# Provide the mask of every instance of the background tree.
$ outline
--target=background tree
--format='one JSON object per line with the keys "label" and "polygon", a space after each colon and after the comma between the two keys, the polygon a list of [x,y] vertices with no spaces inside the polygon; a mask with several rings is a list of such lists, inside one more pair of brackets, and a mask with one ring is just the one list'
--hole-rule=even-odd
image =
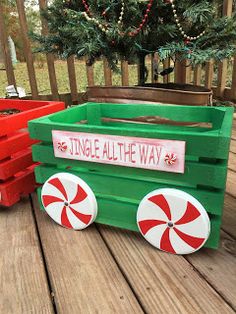
{"label": "background tree", "polygon": [[[138,0],[53,0],[44,16],[48,20],[50,33],[46,38],[35,34],[34,38],[41,44],[39,50],[46,52],[52,52],[64,58],[75,55],[79,58],[85,56],[89,57],[88,64],[92,64],[98,57],[105,56],[114,70],[118,59],[124,59],[130,62],[137,62],[137,59],[141,60],[141,70],[143,70],[145,56],[151,53],[157,52],[161,61],[169,57],[175,62],[176,58],[180,60],[188,59],[193,65],[205,62],[212,58],[218,60],[231,57],[235,53],[236,33],[236,13],[231,17],[221,16],[221,9],[222,1],[212,0],[205,1],[193,0],[152,0],[146,1]],[[143,71],[140,77],[143,81]]]}

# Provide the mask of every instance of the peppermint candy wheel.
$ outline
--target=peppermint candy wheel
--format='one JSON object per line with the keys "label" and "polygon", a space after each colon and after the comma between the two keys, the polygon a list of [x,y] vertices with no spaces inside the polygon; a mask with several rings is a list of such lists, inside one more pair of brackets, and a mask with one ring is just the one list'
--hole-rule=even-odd
{"label": "peppermint candy wheel", "polygon": [[57,146],[58,150],[62,151],[60,152],[65,152],[67,150],[67,146],[66,142],[58,142]]}
{"label": "peppermint candy wheel", "polygon": [[157,248],[170,253],[177,254],[187,254],[192,253],[200,249],[204,244],[208,238],[210,233],[210,221],[206,211],[199,201],[189,194],[180,190],[167,188],[165,189],[158,189],[146,195],[140,203],[137,213],[137,223],[141,233],[147,241]]}
{"label": "peppermint candy wheel", "polygon": [[49,216],[56,222],[62,226],[70,229],[81,230],[87,227],[95,220],[97,213],[97,203],[94,194],[88,185],[80,178],[70,173],[57,173],[49,178],[44,184],[42,188],[41,195],[42,203]]}
{"label": "peppermint candy wheel", "polygon": [[173,153],[167,153],[165,156],[164,160],[167,165],[171,165],[175,164],[175,163],[177,159],[177,155]]}

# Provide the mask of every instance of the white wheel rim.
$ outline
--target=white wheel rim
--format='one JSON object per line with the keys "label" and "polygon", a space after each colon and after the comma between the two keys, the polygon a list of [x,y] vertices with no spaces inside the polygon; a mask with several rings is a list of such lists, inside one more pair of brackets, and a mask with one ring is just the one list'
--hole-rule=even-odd
{"label": "white wheel rim", "polygon": [[41,195],[42,203],[48,215],[56,222],[62,226],[70,229],[81,230],[88,226],[96,219],[97,211],[97,203],[93,192],[87,184],[81,178],[69,173],[57,173],[49,178],[43,185]]}
{"label": "white wheel rim", "polygon": [[157,248],[170,253],[177,254],[190,254],[200,249],[204,244],[208,238],[210,233],[210,222],[209,217],[205,209],[199,201],[189,194],[181,190],[165,188],[167,189],[158,189],[146,195],[140,203],[137,213],[137,223],[141,233],[147,241]]}

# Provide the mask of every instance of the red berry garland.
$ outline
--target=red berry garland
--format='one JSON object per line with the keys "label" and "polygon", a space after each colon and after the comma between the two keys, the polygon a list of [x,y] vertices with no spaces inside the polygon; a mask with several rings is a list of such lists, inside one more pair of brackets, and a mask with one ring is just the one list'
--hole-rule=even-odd
{"label": "red berry garland", "polygon": [[[141,23],[140,23],[139,27],[135,29],[135,30],[128,33],[128,36],[133,37],[137,35],[142,29],[144,25],[147,21],[150,10],[153,4],[153,0],[149,0],[149,2],[143,18]],[[92,18],[93,19],[89,18],[93,15],[90,11],[89,6],[86,0],[82,0],[82,2],[86,11],[85,13],[84,11],[84,15],[87,20],[93,20],[103,31],[107,33],[108,31],[107,27],[106,30],[103,25],[99,23],[96,19]],[[122,19],[124,12],[124,2],[122,5],[121,13],[119,19],[118,24],[121,24]],[[106,16],[106,10],[104,10],[101,15],[104,17]],[[125,33],[124,32],[120,32],[120,35],[125,35]]]}

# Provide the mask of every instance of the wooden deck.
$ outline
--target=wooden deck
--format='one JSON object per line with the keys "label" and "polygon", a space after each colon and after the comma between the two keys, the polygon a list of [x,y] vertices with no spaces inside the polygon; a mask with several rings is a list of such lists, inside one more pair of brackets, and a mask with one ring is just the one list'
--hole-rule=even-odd
{"label": "wooden deck", "polygon": [[236,120],[235,120],[230,152],[227,191],[225,198],[224,215],[221,237],[221,246],[219,250],[202,249],[197,253],[187,256],[176,256],[158,251],[149,245],[139,234],[114,228],[98,225],[94,225],[81,232],[70,231],[55,224],[45,213],[40,211],[35,194],[10,208],[0,210],[0,313],[4,314],[27,313],[61,313],[65,314],[92,313],[188,313],[235,313],[236,309]]}

